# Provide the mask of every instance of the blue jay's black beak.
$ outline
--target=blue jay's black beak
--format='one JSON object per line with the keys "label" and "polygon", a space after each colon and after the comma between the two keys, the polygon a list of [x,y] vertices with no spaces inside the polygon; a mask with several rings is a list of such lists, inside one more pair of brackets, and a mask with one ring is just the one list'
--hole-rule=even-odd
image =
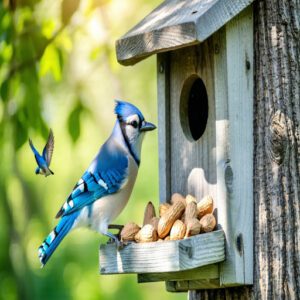
{"label": "blue jay's black beak", "polygon": [[142,125],[140,129],[140,131],[144,132],[145,131],[151,131],[157,128],[156,127],[154,124],[153,124],[149,122],[144,121],[143,120]]}

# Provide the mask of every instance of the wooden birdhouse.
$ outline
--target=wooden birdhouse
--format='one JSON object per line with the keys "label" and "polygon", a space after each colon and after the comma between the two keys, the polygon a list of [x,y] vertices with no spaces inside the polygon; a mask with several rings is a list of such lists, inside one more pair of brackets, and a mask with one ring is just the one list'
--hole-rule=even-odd
{"label": "wooden birdhouse", "polygon": [[253,276],[253,127],[253,25],[251,0],[166,0],[126,34],[116,42],[117,60],[124,65],[133,65],[155,53],[157,57],[159,167],[160,202],[168,201],[173,193],[177,192],[194,195],[199,201],[204,195],[211,195],[214,200],[214,212],[217,219],[217,231],[184,240],[165,243],[156,243],[131,245],[118,252],[113,245],[101,246],[100,253],[101,274],[122,273],[137,273],[139,282],[157,281],[161,280],[166,281],[167,291],[182,291],[191,289],[214,288],[252,284]]}

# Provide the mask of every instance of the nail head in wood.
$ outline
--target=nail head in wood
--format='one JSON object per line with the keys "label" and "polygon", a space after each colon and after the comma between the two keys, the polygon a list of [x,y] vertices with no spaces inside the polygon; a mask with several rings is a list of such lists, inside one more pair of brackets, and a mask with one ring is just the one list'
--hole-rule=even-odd
{"label": "nail head in wood", "polygon": [[236,246],[239,253],[241,256],[243,253],[243,238],[242,234],[239,234],[236,239]]}
{"label": "nail head in wood", "polygon": [[249,70],[250,70],[251,66],[251,64],[249,60],[247,58],[246,60],[246,69]]}
{"label": "nail head in wood", "polygon": [[233,190],[233,171],[230,165],[227,165],[225,168],[225,181],[228,192],[232,192]]}

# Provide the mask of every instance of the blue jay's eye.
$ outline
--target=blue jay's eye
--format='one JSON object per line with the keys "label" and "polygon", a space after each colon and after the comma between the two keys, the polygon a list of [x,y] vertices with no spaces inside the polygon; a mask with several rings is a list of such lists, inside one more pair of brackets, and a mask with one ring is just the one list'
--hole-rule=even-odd
{"label": "blue jay's eye", "polygon": [[131,125],[135,128],[139,127],[138,126],[138,122],[134,120],[135,121],[133,121],[129,124]]}

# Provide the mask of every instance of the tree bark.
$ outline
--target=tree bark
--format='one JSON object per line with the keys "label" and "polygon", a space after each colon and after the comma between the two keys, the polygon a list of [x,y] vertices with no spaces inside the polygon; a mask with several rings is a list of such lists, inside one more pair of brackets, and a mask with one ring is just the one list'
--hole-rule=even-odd
{"label": "tree bark", "polygon": [[300,90],[300,4],[299,0],[261,0],[254,3],[254,51],[255,55],[254,118],[254,211],[254,285],[250,287],[241,287],[216,290],[192,291],[188,294],[190,300],[210,299],[300,299],[300,151],[300,102],[299,98]]}

